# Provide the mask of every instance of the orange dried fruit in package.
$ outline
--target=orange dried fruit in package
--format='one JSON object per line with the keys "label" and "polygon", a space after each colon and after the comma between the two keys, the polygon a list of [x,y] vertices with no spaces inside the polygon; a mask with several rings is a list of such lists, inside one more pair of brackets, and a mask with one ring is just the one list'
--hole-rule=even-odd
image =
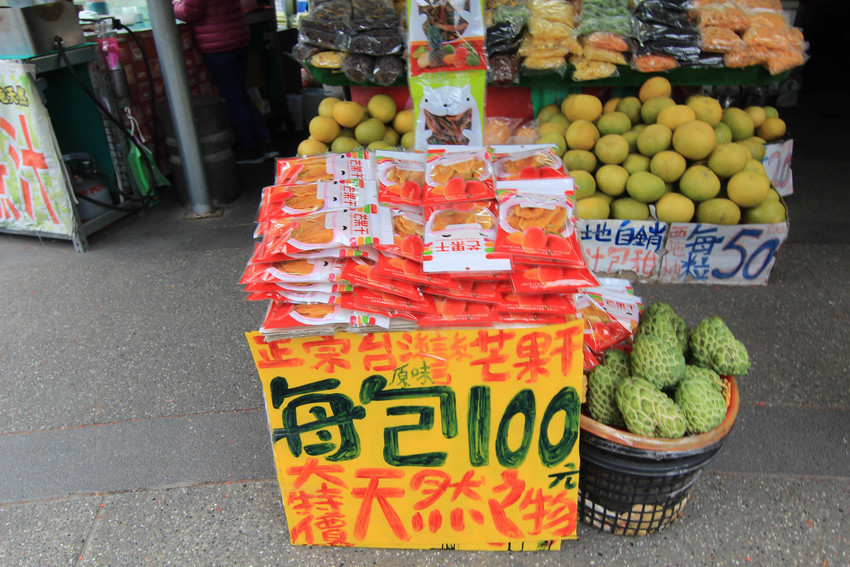
{"label": "orange dried fruit in package", "polygon": [[744,48],[746,44],[739,34],[728,28],[716,26],[707,26],[700,29],[701,37],[701,44],[700,46],[703,51],[717,53],[724,53]]}
{"label": "orange dried fruit in package", "polygon": [[742,32],[748,29],[750,25],[750,21],[746,12],[736,4],[732,2],[721,2],[719,3],[709,4],[692,9],[692,14],[696,19],[700,27],[713,26],[724,27],[735,31]]}

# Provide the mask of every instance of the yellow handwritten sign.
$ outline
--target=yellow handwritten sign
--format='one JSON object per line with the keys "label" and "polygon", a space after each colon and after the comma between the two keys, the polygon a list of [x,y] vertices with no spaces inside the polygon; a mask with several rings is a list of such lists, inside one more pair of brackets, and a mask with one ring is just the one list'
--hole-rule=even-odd
{"label": "yellow handwritten sign", "polygon": [[275,463],[292,543],[297,545],[504,550],[559,549],[561,539],[575,539],[579,458],[578,444],[582,363],[582,326],[580,320],[561,325],[516,329],[455,329],[324,336],[287,339],[266,343],[260,333],[246,333],[263,386]]}

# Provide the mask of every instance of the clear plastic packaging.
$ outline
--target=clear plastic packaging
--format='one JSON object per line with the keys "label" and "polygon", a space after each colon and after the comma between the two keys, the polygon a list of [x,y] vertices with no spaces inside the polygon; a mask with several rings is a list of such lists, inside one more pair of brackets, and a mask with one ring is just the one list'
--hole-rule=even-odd
{"label": "clear plastic packaging", "polygon": [[519,82],[520,74],[520,68],[519,57],[514,54],[496,54],[489,58],[490,67],[489,74],[489,81],[496,86],[510,86]]}
{"label": "clear plastic packaging", "polygon": [[614,63],[584,59],[573,62],[574,68],[571,74],[572,81],[584,81],[595,80],[617,76],[619,73],[617,67]]}
{"label": "clear plastic packaging", "polygon": [[562,56],[556,56],[534,55],[536,56],[525,57],[522,61],[521,67],[523,73],[529,72],[533,73],[538,72],[554,73],[562,77],[566,75],[568,68],[566,59]]}
{"label": "clear plastic packaging", "polygon": [[489,55],[493,55],[501,53],[514,53],[518,48],[521,41],[523,26],[512,22],[498,22],[487,28],[486,37],[486,48]]}
{"label": "clear plastic packaging", "polygon": [[742,32],[749,28],[750,22],[746,12],[734,2],[729,1],[725,2],[709,4],[692,9],[690,14],[697,22],[700,27],[713,26],[725,27],[734,31]]}
{"label": "clear plastic packaging", "polygon": [[315,67],[329,69],[340,69],[343,65],[345,58],[345,54],[335,51],[321,51],[310,56],[308,62]]}
{"label": "clear plastic packaging", "polygon": [[375,62],[375,58],[369,55],[357,54],[349,54],[345,59],[341,67],[341,69],[347,79],[356,83],[367,83],[371,82],[374,72]]}
{"label": "clear plastic packaging", "polygon": [[724,54],[725,66],[732,68],[739,68],[762,64],[766,62],[770,54],[770,50],[764,48],[752,46],[746,46],[742,49],[736,50]]}
{"label": "clear plastic packaging", "polygon": [[660,72],[678,68],[678,61],[673,57],[664,55],[648,54],[637,55],[636,54],[631,63],[636,70],[643,72]]}
{"label": "clear plastic packaging", "polygon": [[581,42],[585,48],[590,47],[614,51],[625,52],[630,51],[631,46],[627,38],[620,35],[602,31],[587,34],[581,38]]}
{"label": "clear plastic packaging", "polygon": [[617,65],[623,65],[627,64],[626,55],[622,52],[585,45],[580,56],[580,60],[592,61],[597,62],[602,62]]}
{"label": "clear plastic packaging", "polygon": [[354,33],[349,38],[348,47],[348,51],[352,53],[376,56],[391,55],[399,55],[404,52],[405,44],[405,35],[402,29],[396,28],[376,29]]}
{"label": "clear plastic packaging", "polygon": [[372,76],[372,81],[377,84],[383,86],[388,86],[392,85],[401,77],[405,74],[406,70],[404,59],[402,57],[393,55],[388,55],[375,58]]}
{"label": "clear plastic packaging", "polygon": [[576,19],[575,9],[572,3],[562,0],[530,0],[528,7],[532,18],[540,18],[548,21],[561,23],[571,27],[575,27]]}
{"label": "clear plastic packaging", "polygon": [[745,47],[745,43],[739,34],[730,29],[716,26],[706,26],[701,29],[701,42],[700,46],[703,51],[715,53],[726,53],[732,51],[741,49]]}
{"label": "clear plastic packaging", "polygon": [[766,60],[762,64],[772,75],[776,75],[797,67],[801,66],[806,62],[807,58],[806,53],[793,49],[784,49],[780,50],[771,50]]}

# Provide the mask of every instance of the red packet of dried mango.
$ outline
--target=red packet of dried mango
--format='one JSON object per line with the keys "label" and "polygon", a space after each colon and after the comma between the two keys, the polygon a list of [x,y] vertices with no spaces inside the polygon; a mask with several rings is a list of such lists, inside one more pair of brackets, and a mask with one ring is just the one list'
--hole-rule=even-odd
{"label": "red packet of dried mango", "polygon": [[613,317],[588,294],[580,292],[575,294],[575,302],[577,310],[581,315],[584,327],[584,342],[590,350],[596,353],[601,353],[606,349],[631,337],[631,332]]}
{"label": "red packet of dried mango", "polygon": [[423,327],[438,326],[487,326],[499,321],[499,317],[494,309],[493,305],[481,302],[470,302],[446,297],[434,296],[436,314],[424,314],[418,319],[418,324]]}
{"label": "red packet of dried mango", "polygon": [[302,304],[280,301],[271,301],[263,322],[258,330],[265,335],[273,334],[280,335],[302,336],[306,334],[334,334],[350,324],[353,312],[334,303],[310,303]]}
{"label": "red packet of dried mango", "polygon": [[374,151],[376,173],[377,177],[379,202],[386,204],[411,205],[420,205],[425,182],[425,175],[426,155],[421,152],[406,152],[383,150]]}
{"label": "red packet of dried mango", "polygon": [[534,144],[530,145],[491,146],[494,175],[496,180],[564,178],[568,177],[563,161],[551,145]]}
{"label": "red packet of dried mango", "polygon": [[285,217],[270,221],[266,225],[263,238],[265,248],[268,253],[286,254],[311,250],[345,247],[358,247],[392,241],[391,222],[385,218],[390,214],[381,207],[373,206],[360,209],[343,209]]}
{"label": "red packet of dried mango", "polygon": [[338,180],[353,179],[374,179],[373,168],[369,151],[363,150],[340,154],[336,153],[328,153],[315,156],[309,156],[286,158],[278,158],[276,164],[275,185],[296,185]]}
{"label": "red packet of dried mango", "polygon": [[363,208],[368,205],[377,205],[378,201],[375,181],[351,179],[338,181],[324,181],[312,184],[296,185],[278,185],[265,187],[262,192],[260,206],[257,219],[258,223],[286,216],[294,216],[330,210]]}
{"label": "red packet of dried mango", "polygon": [[577,315],[577,310],[573,299],[572,294],[539,293],[535,294],[524,294],[508,293],[503,295],[503,300],[499,305],[497,309],[501,312],[518,313],[545,313],[563,315]]}
{"label": "red packet of dried mango", "polygon": [[581,289],[598,285],[595,275],[587,267],[566,267],[514,264],[514,269],[511,273],[511,283],[515,293],[574,293]]}
{"label": "red packet of dried mango", "polygon": [[491,199],[495,197],[494,179],[489,150],[483,147],[471,146],[428,146],[425,174],[425,183],[422,199],[422,206],[435,205],[455,202]]}
{"label": "red packet of dried mango", "polygon": [[580,267],[585,265],[576,226],[574,203],[574,185],[571,177],[561,179],[519,180],[502,181],[497,183],[499,199],[499,221],[495,247],[496,254],[518,260],[548,259],[564,265]]}
{"label": "red packet of dried mango", "polygon": [[341,303],[341,295],[316,291],[296,290],[291,290],[278,287],[274,284],[262,284],[252,284],[245,289],[246,294],[246,300],[252,301],[261,300],[268,300],[295,303]]}
{"label": "red packet of dried mango", "polygon": [[415,300],[394,294],[379,291],[359,286],[356,286],[352,292],[342,295],[341,306],[356,310],[360,309],[371,310],[369,309],[388,310],[398,313],[402,317],[414,320],[422,313],[436,313],[433,299],[428,296]]}
{"label": "red packet of dried mango", "polygon": [[445,297],[467,301],[474,301],[495,304],[499,304],[503,299],[502,293],[498,291],[496,282],[490,281],[459,280],[458,287],[448,288],[444,288],[433,286],[423,286],[423,292],[436,296]]}
{"label": "red packet of dried mango", "polygon": [[510,259],[493,257],[496,233],[497,207],[494,200],[447,203],[438,207],[425,207],[426,221],[423,249],[423,270],[428,273],[447,273],[460,274],[477,272],[482,273],[506,272],[511,270]]}
{"label": "red packet of dried mango", "polygon": [[375,269],[378,276],[409,282],[419,286],[431,286],[441,288],[460,288],[460,282],[448,275],[436,273],[424,273],[421,261],[386,255],[382,255],[376,259]]}
{"label": "red packet of dried mango", "polygon": [[377,249],[397,256],[410,259],[418,262],[422,262],[423,241],[425,220],[421,207],[398,205],[393,206],[381,205],[390,211],[392,219],[392,228],[393,238],[392,243],[375,245]]}
{"label": "red packet of dried mango", "polygon": [[345,261],[340,277],[343,281],[376,291],[398,295],[414,301],[420,301],[424,298],[418,286],[409,282],[396,280],[380,276],[376,268],[376,262],[359,258],[350,258]]}

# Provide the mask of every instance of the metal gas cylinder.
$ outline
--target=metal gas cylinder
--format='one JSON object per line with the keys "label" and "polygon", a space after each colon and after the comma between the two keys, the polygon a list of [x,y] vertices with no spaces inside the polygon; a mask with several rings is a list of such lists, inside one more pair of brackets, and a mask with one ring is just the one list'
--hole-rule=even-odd
{"label": "metal gas cylinder", "polygon": [[[113,205],[113,200],[110,192],[106,184],[97,179],[74,174],[72,180],[74,192],[78,197],[78,204],[77,208],[82,222],[90,220],[109,211],[109,207]],[[96,204],[98,202],[104,205]]]}

